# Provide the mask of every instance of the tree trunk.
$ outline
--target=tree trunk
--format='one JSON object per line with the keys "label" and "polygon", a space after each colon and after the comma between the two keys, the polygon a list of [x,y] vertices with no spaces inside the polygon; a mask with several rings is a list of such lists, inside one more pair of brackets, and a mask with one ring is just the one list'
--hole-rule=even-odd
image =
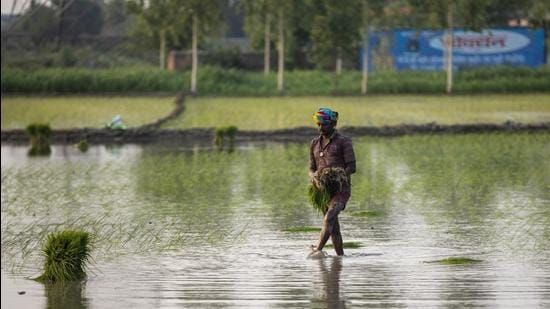
{"label": "tree trunk", "polygon": [[448,32],[446,50],[446,64],[447,76],[446,91],[449,95],[452,93],[453,81],[453,15],[452,0],[448,0],[447,16]]}
{"label": "tree trunk", "polygon": [[59,15],[58,29],[57,38],[56,50],[59,50],[62,44],[63,36],[64,28],[63,30],[64,24],[63,26],[64,18],[65,4],[65,0],[61,0],[59,7],[60,12]]}
{"label": "tree trunk", "polygon": [[191,93],[196,95],[197,91],[197,81],[198,59],[198,17],[195,15],[193,15],[192,24],[192,61],[191,84]]}
{"label": "tree trunk", "polygon": [[270,35],[271,29],[270,30],[271,19],[271,14],[268,12],[266,15],[265,21],[264,42],[264,75],[268,75],[270,72],[270,41],[271,33]]}
{"label": "tree trunk", "polygon": [[160,44],[159,57],[159,61],[160,69],[164,70],[166,68],[165,63],[165,59],[166,53],[165,55],[166,39],[166,35],[165,29],[161,29],[159,34]]}
{"label": "tree trunk", "polygon": [[339,55],[338,58],[336,60],[336,75],[341,75],[342,67],[342,59]]}
{"label": "tree trunk", "polygon": [[365,33],[364,40],[365,42],[363,52],[362,76],[361,88],[361,91],[362,95],[367,94],[368,88],[368,71],[369,55],[368,50],[369,46],[368,42],[369,38],[368,26],[365,26]]}
{"label": "tree trunk", "polygon": [[339,50],[338,50],[336,54],[336,62],[334,78],[334,86],[333,93],[336,95],[338,95],[339,91],[339,80],[341,73],[342,63],[341,54]]}
{"label": "tree trunk", "polygon": [[278,70],[277,85],[279,93],[284,91],[284,82],[283,78],[284,70],[284,11],[282,7],[279,8],[278,25],[279,38],[278,41]]}

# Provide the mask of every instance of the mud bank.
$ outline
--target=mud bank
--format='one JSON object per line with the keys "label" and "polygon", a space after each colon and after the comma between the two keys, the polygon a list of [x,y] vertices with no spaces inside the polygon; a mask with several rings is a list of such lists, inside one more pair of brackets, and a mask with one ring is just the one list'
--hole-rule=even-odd
{"label": "mud bank", "polygon": [[[91,129],[79,129],[53,130],[51,137],[52,144],[67,144],[76,143],[84,139],[93,144],[112,143],[144,143],[171,142],[181,144],[199,144],[212,143],[216,129],[159,130],[157,125],[149,125],[149,126],[125,130]],[[405,125],[374,127],[340,127],[340,132],[350,137],[371,136],[380,136],[391,137],[416,134],[458,134],[500,132],[504,133],[527,132],[550,132],[550,123],[526,124],[509,122],[502,124],[475,124],[453,125],[439,125],[434,123],[421,125]],[[311,127],[299,127],[299,128],[265,131],[239,131],[236,136],[236,142],[258,141],[277,142],[304,142],[308,141],[317,134],[316,129]],[[16,144],[29,142],[25,129],[1,131],[1,143],[12,143]]]}

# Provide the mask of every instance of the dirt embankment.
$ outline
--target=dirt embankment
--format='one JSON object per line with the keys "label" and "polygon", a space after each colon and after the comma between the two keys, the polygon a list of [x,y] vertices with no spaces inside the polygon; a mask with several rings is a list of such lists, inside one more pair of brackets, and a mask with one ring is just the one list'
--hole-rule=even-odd
{"label": "dirt embankment", "polygon": [[[163,130],[152,128],[138,128],[126,130],[83,129],[53,130],[51,137],[52,143],[76,143],[84,139],[93,144],[106,143],[152,143],[156,142],[193,143],[207,143],[212,141],[215,133],[213,129]],[[456,134],[490,132],[550,132],[550,123],[534,124],[504,123],[506,124],[483,124],[449,125],[428,124],[422,125],[404,125],[377,127],[344,127],[339,130],[344,134],[351,137],[370,136],[398,136],[414,134]],[[236,142],[254,141],[295,142],[308,141],[318,133],[314,128],[308,127],[268,131],[239,131],[236,136]],[[1,132],[1,139],[3,143],[25,143],[29,141],[25,130],[10,130]]]}
{"label": "dirt embankment", "polygon": [[[84,139],[93,144],[108,143],[141,143],[172,142],[180,144],[193,143],[209,143],[213,140],[215,133],[215,128],[207,129],[166,130],[159,129],[162,124],[171,119],[178,117],[185,110],[185,94],[179,94],[175,101],[176,108],[168,115],[150,124],[126,130],[94,129],[89,128],[52,130],[51,139],[53,143],[64,144],[76,143]],[[385,136],[389,137],[416,134],[457,134],[491,132],[550,132],[550,122],[535,124],[525,124],[510,122],[500,124],[477,124],[441,125],[434,123],[419,125],[411,125],[405,124],[393,126],[373,127],[343,127],[338,130],[349,137],[372,136]],[[239,131],[236,136],[236,142],[256,141],[297,142],[308,141],[318,133],[314,127],[300,127],[296,128],[267,131]],[[6,143],[28,143],[28,137],[26,131],[22,129],[6,130],[1,132],[1,142]]]}

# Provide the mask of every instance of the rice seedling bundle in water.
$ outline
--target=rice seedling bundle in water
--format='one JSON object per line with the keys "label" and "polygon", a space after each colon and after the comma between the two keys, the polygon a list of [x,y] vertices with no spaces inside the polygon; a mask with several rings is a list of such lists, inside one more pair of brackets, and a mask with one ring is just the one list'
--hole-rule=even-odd
{"label": "rice seedling bundle in water", "polygon": [[42,250],[45,257],[44,273],[36,280],[54,282],[79,280],[85,277],[85,268],[90,256],[91,249],[89,235],[87,232],[67,230],[49,234]]}
{"label": "rice seedling bundle in water", "polygon": [[314,208],[321,213],[325,213],[328,209],[328,204],[334,195],[342,191],[343,186],[348,182],[348,178],[344,169],[339,167],[331,168],[326,168],[318,172],[316,178],[316,183],[312,182],[309,187],[309,195],[310,201]]}
{"label": "rice seedling bundle in water", "polygon": [[27,129],[27,133],[30,139],[31,147],[28,154],[32,156],[41,155],[48,155],[51,153],[50,142],[51,129],[49,124],[36,123],[28,126]]}

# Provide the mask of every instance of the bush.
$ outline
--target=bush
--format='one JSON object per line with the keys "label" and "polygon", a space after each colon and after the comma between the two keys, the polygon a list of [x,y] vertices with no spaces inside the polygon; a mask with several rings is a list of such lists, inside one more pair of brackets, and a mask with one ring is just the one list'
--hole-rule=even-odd
{"label": "bush", "polygon": [[[147,67],[134,68],[102,69],[65,68],[50,68],[34,70],[3,68],[1,74],[2,93],[107,93],[144,92],[171,92],[188,91],[190,83],[190,72],[173,72]],[[493,67],[459,71],[455,74],[454,93],[461,94],[498,93],[550,92],[550,68]],[[280,95],[276,88],[276,73],[265,76],[260,72],[255,72],[209,66],[200,66],[198,74],[198,93],[202,95],[245,96],[263,96]],[[339,78],[337,93],[334,88],[334,72],[310,70],[311,71],[289,71],[285,73],[285,95],[299,96],[304,95],[360,95],[361,72],[356,71],[344,71]],[[445,73],[441,71],[402,71],[400,72],[376,72],[371,74],[369,80],[369,94],[445,94]]]}

